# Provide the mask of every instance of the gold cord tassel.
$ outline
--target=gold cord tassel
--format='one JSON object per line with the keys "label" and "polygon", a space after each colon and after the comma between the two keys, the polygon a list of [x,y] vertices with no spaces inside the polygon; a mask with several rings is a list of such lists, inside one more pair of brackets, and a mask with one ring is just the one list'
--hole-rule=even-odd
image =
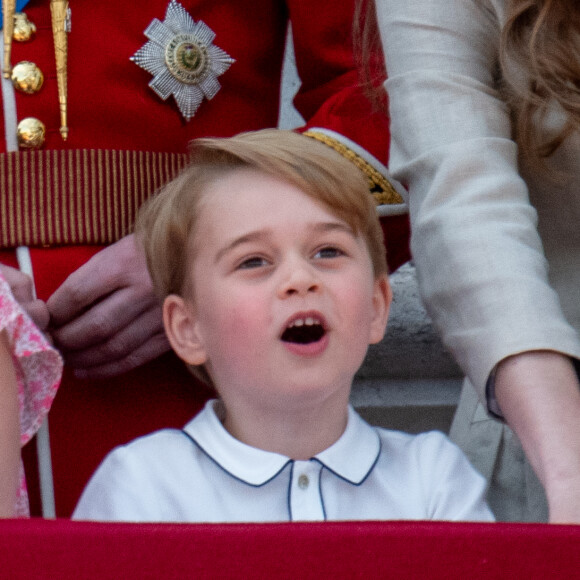
{"label": "gold cord tassel", "polygon": [[3,76],[6,78],[10,78],[12,72],[11,61],[11,55],[12,41],[14,26],[14,19],[16,0],[2,0],[3,24],[4,55],[3,72]]}
{"label": "gold cord tassel", "polygon": [[63,140],[66,140],[68,135],[67,114],[67,59],[68,45],[67,41],[68,25],[68,0],[51,0],[50,4],[52,19],[52,25],[54,41],[58,90],[59,99],[60,119],[61,124],[60,131]]}

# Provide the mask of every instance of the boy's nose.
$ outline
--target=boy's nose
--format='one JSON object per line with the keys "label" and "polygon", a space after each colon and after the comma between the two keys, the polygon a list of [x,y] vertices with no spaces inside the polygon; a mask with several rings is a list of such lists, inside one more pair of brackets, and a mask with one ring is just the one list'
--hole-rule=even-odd
{"label": "boy's nose", "polygon": [[305,295],[309,293],[318,291],[320,284],[319,279],[313,267],[303,261],[296,260],[289,264],[283,276],[279,286],[279,297],[284,298],[293,295]]}

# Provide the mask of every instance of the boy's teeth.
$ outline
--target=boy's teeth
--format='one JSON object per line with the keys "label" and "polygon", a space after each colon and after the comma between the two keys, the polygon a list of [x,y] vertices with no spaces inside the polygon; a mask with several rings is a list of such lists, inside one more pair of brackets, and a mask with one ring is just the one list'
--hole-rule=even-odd
{"label": "boy's teeth", "polygon": [[312,326],[319,323],[318,321],[311,317],[307,317],[306,319],[297,319],[290,324],[290,327],[300,327],[305,325],[308,326]]}

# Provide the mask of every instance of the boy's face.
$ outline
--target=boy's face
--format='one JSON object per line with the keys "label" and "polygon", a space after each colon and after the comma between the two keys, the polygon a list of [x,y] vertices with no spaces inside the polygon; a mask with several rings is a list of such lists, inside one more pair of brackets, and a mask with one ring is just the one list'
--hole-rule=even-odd
{"label": "boy's face", "polygon": [[384,334],[391,293],[385,276],[375,281],[370,257],[364,239],[353,234],[348,225],[292,185],[257,171],[246,169],[228,174],[209,186],[201,205],[187,279],[190,294],[182,298],[170,296],[164,306],[166,329],[174,350],[189,364],[205,364],[226,406],[232,397],[251,397],[263,404],[273,395],[273,402],[295,401],[298,393],[308,397],[327,397],[334,393],[348,396],[353,376],[362,362],[369,343],[379,342]]}

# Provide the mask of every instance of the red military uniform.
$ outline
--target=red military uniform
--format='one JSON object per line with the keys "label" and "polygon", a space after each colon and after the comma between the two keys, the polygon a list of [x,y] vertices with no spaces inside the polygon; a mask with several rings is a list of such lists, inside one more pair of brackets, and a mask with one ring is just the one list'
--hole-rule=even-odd
{"label": "red military uniform", "polygon": [[[287,25],[291,18],[297,65],[302,84],[294,104],[316,134],[346,155],[357,153],[352,160],[384,177],[388,144],[388,119],[373,112],[359,88],[351,50],[350,34],[354,2],[256,0],[252,2],[182,1],[182,5],[196,23],[201,20],[216,34],[212,42],[236,61],[218,78],[221,88],[211,100],[204,99],[189,122],[184,121],[173,96],[164,101],[148,85],[153,76],[130,59],[147,41],[144,31],[154,18],[164,21],[168,0],[143,0],[137,3],[81,0],[71,2],[71,28],[68,37],[68,140],[61,138],[56,70],[49,1],[31,0],[25,11],[38,30],[33,41],[13,44],[11,62],[32,61],[44,72],[44,84],[36,95],[14,91],[15,120],[10,118],[10,96],[3,85],[6,143],[0,145],[0,181],[2,221],[0,225],[0,262],[14,264],[12,247],[30,245],[38,297],[46,300],[72,271],[102,247],[129,232],[136,207],[183,164],[189,140],[202,136],[223,136],[278,125],[280,82]],[[170,353],[125,375],[104,382],[75,380],[66,372],[50,416],[57,514],[69,515],[84,484],[106,451],[141,434],[167,425],[182,426],[199,408],[209,392],[192,384],[192,378]],[[408,258],[405,206],[395,195],[382,213],[395,215],[387,225],[390,267],[395,268]],[[9,153],[16,123],[26,117],[38,118],[46,125],[46,138],[39,150]]]}

